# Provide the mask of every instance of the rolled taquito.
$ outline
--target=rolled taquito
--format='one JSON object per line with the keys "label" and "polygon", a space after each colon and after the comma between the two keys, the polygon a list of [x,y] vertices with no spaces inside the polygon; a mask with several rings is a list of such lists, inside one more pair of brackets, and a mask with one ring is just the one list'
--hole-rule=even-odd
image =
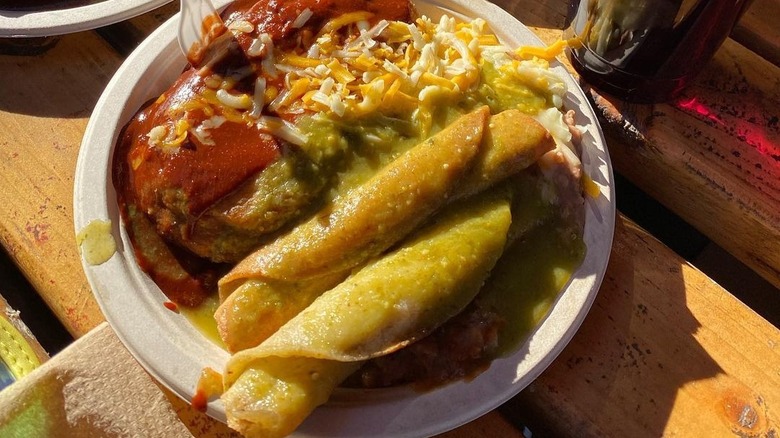
{"label": "rolled taquito", "polygon": [[[351,197],[368,196],[369,200],[354,200],[347,205],[359,205],[361,209],[325,212],[303,226],[295,229],[277,242],[262,248],[224,278],[220,289],[223,300],[215,315],[220,336],[230,352],[257,345],[324,291],[346,277],[352,268],[378,254],[403,237],[410,227],[426,219],[442,204],[483,190],[529,166],[555,146],[548,132],[533,119],[516,110],[509,110],[490,117],[472,166],[458,178],[449,177],[446,185],[436,185],[437,193],[427,194],[415,193],[416,202],[399,202],[393,187],[410,188],[420,178],[442,174],[447,176],[454,166],[445,155],[420,161],[420,154],[411,152],[394,162],[393,167],[409,172],[388,172],[368,183],[368,188],[350,193]],[[434,137],[431,144],[448,150],[473,147],[474,136],[470,141],[463,134],[463,127],[453,127]],[[474,123],[477,119],[471,116],[453,123]],[[329,275],[314,275],[327,267],[331,268]],[[367,225],[357,221],[369,217],[373,222]],[[312,270],[311,260],[316,261],[319,268]],[[331,218],[344,223],[338,227]],[[427,171],[418,171],[421,166],[429,167]],[[394,223],[403,225],[391,231]],[[425,142],[420,148],[430,147]],[[280,280],[280,272],[286,273]]]}
{"label": "rolled taquito", "polygon": [[413,236],[396,250],[369,263],[346,280],[323,294],[260,345],[233,355],[229,361],[224,375],[226,391],[223,396],[229,425],[247,436],[275,437],[290,434],[318,406],[326,401],[336,386],[368,359],[393,352],[426,335],[463,309],[476,295],[504,248],[511,221],[510,202],[507,196],[489,196],[455,205],[442,212],[434,223]]}

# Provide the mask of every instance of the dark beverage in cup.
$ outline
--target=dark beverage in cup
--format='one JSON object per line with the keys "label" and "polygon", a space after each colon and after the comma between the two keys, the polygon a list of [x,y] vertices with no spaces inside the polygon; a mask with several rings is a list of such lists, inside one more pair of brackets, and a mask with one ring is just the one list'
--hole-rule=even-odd
{"label": "dark beverage in cup", "polygon": [[672,98],[690,82],[721,45],[751,0],[582,0],[570,5],[570,24],[564,36],[570,40],[569,58],[573,66],[584,80],[595,88],[629,101],[640,102],[659,102]]}

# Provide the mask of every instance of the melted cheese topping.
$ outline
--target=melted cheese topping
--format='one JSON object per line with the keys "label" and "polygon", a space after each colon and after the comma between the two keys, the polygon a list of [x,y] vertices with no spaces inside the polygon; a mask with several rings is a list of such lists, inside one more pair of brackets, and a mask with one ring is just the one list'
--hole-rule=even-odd
{"label": "melted cheese topping", "polygon": [[[509,75],[551,95],[555,113],[561,107],[566,88],[561,78],[549,70],[549,63],[535,52],[530,58],[523,49],[513,50],[501,44],[482,18],[462,23],[445,14],[436,23],[424,15],[412,23],[382,20],[370,27],[371,13],[360,11],[342,15],[326,22],[309,46],[283,51],[276,47],[268,34],[259,34],[246,50],[254,65],[231,73],[227,78],[213,73],[204,78],[206,89],[184,106],[173,110],[181,112],[179,123],[156,127],[147,135],[151,144],[167,151],[175,151],[189,133],[205,144],[213,144],[208,131],[226,121],[247,124],[291,143],[301,145],[307,141],[307,135],[294,125],[268,114],[324,113],[333,118],[354,120],[378,114],[409,119],[423,136],[429,133],[435,108],[456,103],[468,92],[480,87],[481,65],[487,60],[503,75]],[[251,93],[234,91],[235,84],[252,74],[257,76]],[[219,114],[196,124],[187,123],[187,111],[198,109],[208,115]],[[542,114],[541,121],[549,130],[564,133],[563,138],[555,136],[566,143],[565,127]],[[228,27],[236,34],[253,32],[250,23],[237,22]],[[292,25],[302,27],[312,14],[304,9]]]}
{"label": "melted cheese topping", "polygon": [[[359,12],[335,18],[326,24],[304,56],[293,53],[279,53],[275,66],[278,71],[284,72],[286,88],[268,107],[273,111],[296,111],[329,112],[343,119],[355,119],[375,113],[394,114],[412,114],[412,120],[424,131],[428,129],[430,114],[435,106],[453,102],[467,90],[478,84],[480,55],[484,46],[498,46],[498,39],[487,31],[486,23],[481,18],[467,23],[456,23],[454,18],[443,16],[436,24],[426,17],[418,18],[415,23],[381,21],[370,28],[367,14]],[[343,29],[348,26],[354,28],[345,39]]]}

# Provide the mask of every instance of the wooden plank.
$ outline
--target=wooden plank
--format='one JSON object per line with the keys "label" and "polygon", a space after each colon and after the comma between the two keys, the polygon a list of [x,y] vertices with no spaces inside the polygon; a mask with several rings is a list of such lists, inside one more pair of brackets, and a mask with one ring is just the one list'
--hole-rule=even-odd
{"label": "wooden plank", "polygon": [[603,125],[615,169],[773,284],[780,288],[780,122],[777,117],[780,113],[780,68],[760,58],[736,42],[728,40],[695,82],[676,101],[661,105],[632,105],[594,93],[596,105],[604,116]]}
{"label": "wooden plank", "polygon": [[[526,390],[501,409],[530,423],[532,430],[566,436],[576,432],[577,436],[721,436],[735,434],[746,436],[772,436],[777,433],[778,417],[772,407],[780,404],[780,333],[656,240],[626,220],[619,217],[614,249],[606,277],[593,309],[572,342],[546,372]],[[154,397],[157,414],[146,423],[132,425],[138,433],[154,435],[158,427],[172,428],[170,421],[158,421],[176,415],[191,434],[201,437],[236,437],[227,427],[194,410],[165,390],[165,400],[154,394],[154,380],[141,377],[143,372],[105,324],[83,339],[102,339],[98,342],[77,342],[78,348],[68,349],[49,363],[43,382],[58,382],[50,368],[65,365],[70,376],[89,372],[92,382],[117,380],[117,373],[91,372],[96,366],[83,358],[96,357],[114,364],[106,368],[132,377],[134,393],[148,394],[144,399],[123,395],[108,397],[103,392],[98,403],[81,405],[81,409],[99,408],[103,425],[123,421],[124,413],[148,408],[149,397]],[[448,438],[479,436],[522,436],[519,432],[495,411],[444,436]],[[13,401],[0,398],[2,407]]]}
{"label": "wooden plank", "polygon": [[128,56],[140,43],[163,23],[179,11],[179,1],[174,1],[148,13],[97,30],[98,33],[116,50],[123,56]]}
{"label": "wooden plank", "polygon": [[462,438],[485,437],[518,438],[524,438],[523,433],[510,423],[496,411],[491,412],[475,420],[449,432],[439,435],[438,438]]}
{"label": "wooden plank", "polygon": [[615,241],[606,277],[593,308],[571,343],[541,377],[501,410],[523,416],[532,430],[543,431],[555,436],[642,437],[677,436],[775,436],[780,430],[780,331],[759,317],[700,272],[632,223],[622,218],[618,222]]}
{"label": "wooden plank", "polygon": [[[0,192],[0,204],[7,206],[0,210],[0,242],[58,318],[74,337],[83,335],[104,320],[80,266],[73,230],[72,195],[75,165],[81,140],[90,114],[104,88],[123,60],[109,44],[94,31],[62,36],[48,51],[36,56],[0,55],[0,83],[7,84],[0,93],[0,182],[6,188]],[[144,26],[124,39],[127,44],[138,44],[142,38],[178,10],[178,5],[174,2],[132,20]],[[120,24],[115,33],[129,29]]]}
{"label": "wooden plank", "polygon": [[81,268],[74,238],[72,203],[73,180],[77,155],[88,118],[99,96],[121,61],[109,46],[94,33],[86,32],[62,37],[55,47],[41,55],[28,57],[0,56],[0,83],[4,84],[0,97],[0,184],[4,189],[0,191],[0,240],[11,256],[52,310],[74,336],[83,335],[103,320]]}

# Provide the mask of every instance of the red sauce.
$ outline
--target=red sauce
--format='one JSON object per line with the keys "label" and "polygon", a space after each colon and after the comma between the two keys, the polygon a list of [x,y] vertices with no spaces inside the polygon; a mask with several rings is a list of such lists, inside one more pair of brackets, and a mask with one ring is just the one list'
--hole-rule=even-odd
{"label": "red sauce", "polygon": [[[210,141],[205,144],[190,133],[179,147],[166,150],[150,143],[149,134],[155,127],[164,126],[171,130],[184,114],[176,109],[180,104],[190,101],[207,89],[203,78],[212,73],[225,73],[252,63],[241,50],[234,50],[208,69],[188,69],[161,97],[138,112],[125,128],[120,136],[114,158],[114,182],[121,211],[128,224],[128,207],[136,207],[149,220],[138,220],[126,228],[135,244],[144,238],[146,249],[135,246],[138,262],[173,303],[188,306],[198,305],[211,291],[217,266],[205,263],[184,249],[162,248],[144,233],[156,233],[173,240],[188,237],[187,227],[195,223],[203,212],[269,165],[283,153],[279,140],[261,132],[251,123],[230,121],[209,129]],[[363,10],[377,14],[372,19],[406,20],[410,19],[410,4],[405,0],[237,0],[221,14],[226,24],[240,19],[252,23],[257,30],[251,34],[240,34],[235,38],[244,52],[259,33],[268,33],[276,46],[284,49],[298,43],[301,35],[313,35],[328,20],[344,13]],[[192,129],[210,117],[203,110],[189,108],[186,121]],[[255,78],[251,76],[237,83],[234,90],[251,94]],[[293,22],[307,7],[313,14],[302,29],[293,27]],[[273,114],[294,121],[295,114]],[[280,86],[283,79],[281,75],[269,84]],[[183,268],[187,275],[180,275]]]}
{"label": "red sauce", "polygon": [[[165,94],[168,98],[145,109],[131,121],[128,130],[130,146],[127,157],[128,166],[138,166],[129,173],[128,183],[140,208],[145,211],[155,208],[160,190],[171,187],[181,189],[186,197],[190,213],[195,216],[232,191],[250,176],[261,170],[279,156],[279,144],[273,137],[260,134],[256,128],[245,123],[226,122],[209,131],[214,145],[201,144],[195,136],[189,135],[179,149],[172,154],[150,144],[147,135],[154,127],[175,122],[169,113],[170,109],[190,99],[205,87],[203,80],[195,70],[188,70]],[[195,125],[207,118],[202,112],[195,111],[190,113],[190,124]]]}
{"label": "red sauce", "polygon": [[117,195],[117,200],[128,235],[133,243],[134,254],[142,270],[148,273],[173,304],[194,307],[198,305],[213,292],[216,265],[212,265],[182,250],[170,246],[157,235],[158,230],[138,205],[138,199],[133,180],[134,174],[130,170],[131,163],[128,158],[134,146],[138,146],[147,118],[148,109],[141,112],[121,133],[114,157],[113,180]]}
{"label": "red sauce", "polygon": [[[312,16],[306,23],[305,28],[318,30],[325,21],[348,12],[361,11],[367,11],[376,14],[375,20],[383,19],[392,20],[408,20],[410,16],[410,3],[405,0],[254,0],[237,0],[228,7],[223,14],[226,22],[240,20],[246,20],[254,25],[259,33],[267,33],[277,44],[286,42],[294,43],[294,38],[289,38],[292,33],[300,30],[293,27],[293,23],[300,14],[307,8],[312,12]],[[245,50],[251,42],[250,38],[239,38],[239,42]]]}
{"label": "red sauce", "polygon": [[167,309],[178,313],[178,306],[175,302],[169,301],[167,301],[163,303],[163,306],[167,308]]}
{"label": "red sauce", "polygon": [[202,412],[206,412],[208,402],[208,398],[203,390],[197,390],[193,396],[191,403],[192,407],[198,411]]}
{"label": "red sauce", "polygon": [[222,376],[214,370],[208,367],[207,367],[202,370],[196,386],[196,390],[191,401],[192,406],[197,410],[203,412],[207,411],[207,405],[210,398],[221,395],[223,387],[222,382]]}

